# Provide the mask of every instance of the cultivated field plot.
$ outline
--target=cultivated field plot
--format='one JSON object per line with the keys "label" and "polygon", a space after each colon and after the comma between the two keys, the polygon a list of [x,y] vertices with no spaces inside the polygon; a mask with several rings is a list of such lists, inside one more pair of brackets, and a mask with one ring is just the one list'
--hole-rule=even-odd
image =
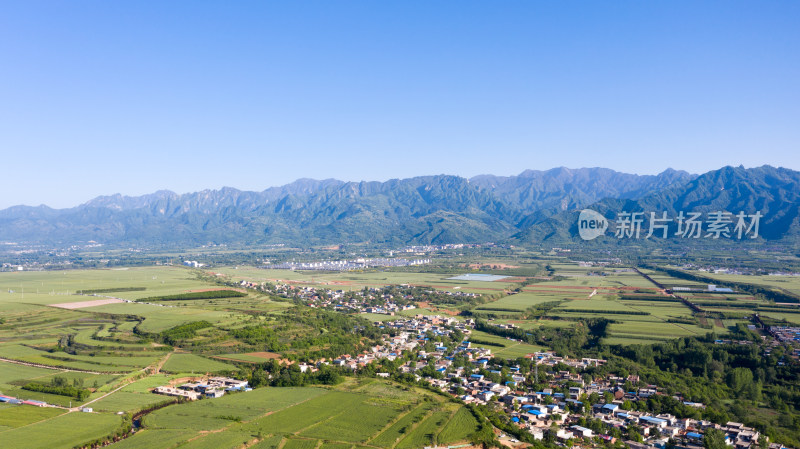
{"label": "cultivated field plot", "polygon": [[144,318],[141,329],[148,332],[159,332],[172,327],[189,322],[205,320],[215,324],[231,325],[243,320],[246,316],[231,317],[229,313],[218,311],[208,310],[192,307],[180,307],[180,310],[173,310],[179,306],[165,306],[130,303],[113,304],[87,308],[82,310],[94,312],[122,315],[136,315]]}
{"label": "cultivated field plot", "polygon": [[[7,448],[52,449],[63,448],[69,448],[89,442],[100,436],[108,435],[122,424],[122,418],[114,414],[106,414],[73,412],[62,414],[22,427],[14,428],[0,432],[0,447]],[[17,408],[31,414],[24,405]]]}
{"label": "cultivated field plot", "polygon": [[783,289],[800,296],[800,276],[776,275],[746,275],[724,274],[718,274],[702,272],[703,276],[724,281],[763,286],[763,287]]}
{"label": "cultivated field plot", "polygon": [[540,287],[544,288],[552,286],[559,286],[609,289],[634,290],[656,290],[657,288],[650,282],[635,272],[602,272],[602,274],[573,274],[565,275],[556,273],[557,276],[564,276],[565,279],[548,282],[544,284],[535,284],[526,288],[534,290]]}
{"label": "cultivated field plot", "polygon": [[473,331],[469,338],[473,347],[480,347],[490,349],[494,355],[501,357],[510,358],[514,359],[519,357],[523,357],[528,354],[540,351],[544,349],[543,347],[512,340],[480,331]]}
{"label": "cultivated field plot", "polygon": [[[132,300],[158,295],[174,294],[208,287],[207,283],[196,278],[192,271],[181,267],[146,267],[144,268],[132,268],[30,272],[14,272],[0,273],[0,302],[6,302],[7,296],[17,302],[44,304],[50,304],[102,299],[106,296]],[[75,294],[80,291],[92,291],[95,290],[108,290],[96,293],[96,297]]]}
{"label": "cultivated field plot", "polygon": [[759,314],[768,317],[778,320],[784,320],[789,323],[796,325],[800,324],[800,312],[796,312],[790,313],[786,312],[766,311],[760,311]]}
{"label": "cultivated field plot", "polygon": [[[277,353],[259,352],[260,353],[225,354],[214,356],[215,359],[237,361],[252,363],[262,363],[271,359],[282,359],[281,355]],[[379,315],[383,317],[387,315]]]}
{"label": "cultivated field plot", "polygon": [[588,317],[606,318],[615,321],[608,328],[609,337],[603,341],[609,344],[615,344],[615,338],[624,338],[628,340],[636,340],[640,344],[687,336],[702,335],[709,331],[694,324],[675,322],[678,320],[693,321],[691,310],[680,302],[667,302],[620,300],[618,296],[601,296],[597,295],[583,302],[578,300],[566,302],[551,312],[551,315],[567,318]]}
{"label": "cultivated field plot", "polygon": [[189,443],[185,447],[238,447],[245,441],[256,443],[254,447],[265,448],[279,446],[300,449],[312,449],[321,445],[331,449],[348,448],[355,444],[386,448],[397,447],[414,448],[434,444],[447,444],[465,440],[474,430],[477,423],[470,413],[457,405],[425,391],[376,380],[352,380],[334,389],[312,388],[266,388],[226,396],[216,400],[168,406],[145,417],[146,431],[138,433],[124,442],[120,447],[127,448],[145,447],[149,442],[164,440]]}
{"label": "cultivated field plot", "polygon": [[184,353],[176,353],[171,356],[162,367],[162,371],[173,373],[216,373],[226,371],[235,370],[236,367],[227,363],[192,354]]}
{"label": "cultivated field plot", "polygon": [[561,314],[574,311],[579,311],[575,313],[591,313],[587,311],[601,314],[607,312],[636,312],[629,304],[616,300],[616,296],[596,295],[589,299],[566,301],[561,304],[554,312],[554,314]]}
{"label": "cultivated field plot", "polygon": [[507,276],[484,274],[467,273],[456,276],[447,278],[447,280],[473,281],[486,282],[494,282],[509,278]]}
{"label": "cultivated field plot", "polygon": [[506,296],[496,301],[477,306],[475,310],[514,311],[522,311],[542,303],[553,301],[561,301],[565,299],[565,295],[556,293],[536,293],[527,291],[525,292]]}
{"label": "cultivated field plot", "polygon": [[[680,337],[702,335],[709,332],[725,332],[725,327],[713,328],[714,320],[708,322],[693,315],[692,311],[677,298],[673,298],[661,291],[651,282],[631,269],[626,268],[581,267],[575,264],[562,263],[550,265],[559,278],[549,281],[537,282],[524,287],[523,293],[505,296],[498,300],[475,307],[471,310],[478,316],[496,319],[498,323],[510,324],[530,331],[542,326],[567,327],[584,318],[604,318],[614,321],[607,330],[608,336],[602,341],[608,344],[647,344]],[[717,300],[746,301],[754,298],[744,295],[732,295],[730,299],[717,294]],[[660,276],[659,280],[666,284],[677,284],[679,280],[666,276]],[[489,340],[489,334],[475,338],[479,338],[506,347],[502,340]],[[493,352],[503,355],[500,347],[493,347]],[[543,313],[547,319],[537,318]],[[524,319],[530,315],[534,319]]]}
{"label": "cultivated field plot", "polygon": [[49,419],[65,413],[63,409],[32,407],[25,407],[9,405],[5,405],[0,411],[0,434],[4,431],[28,425]]}

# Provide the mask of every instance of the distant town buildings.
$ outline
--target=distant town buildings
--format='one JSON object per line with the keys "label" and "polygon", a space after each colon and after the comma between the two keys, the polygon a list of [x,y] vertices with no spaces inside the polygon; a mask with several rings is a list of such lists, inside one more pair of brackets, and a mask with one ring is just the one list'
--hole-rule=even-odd
{"label": "distant town buildings", "polygon": [[287,262],[276,264],[265,264],[262,268],[271,269],[308,270],[337,271],[346,271],[357,270],[376,267],[402,267],[428,264],[432,261],[429,259],[418,259],[412,260],[401,258],[380,258],[370,259],[358,258],[360,259],[335,261],[301,262]]}

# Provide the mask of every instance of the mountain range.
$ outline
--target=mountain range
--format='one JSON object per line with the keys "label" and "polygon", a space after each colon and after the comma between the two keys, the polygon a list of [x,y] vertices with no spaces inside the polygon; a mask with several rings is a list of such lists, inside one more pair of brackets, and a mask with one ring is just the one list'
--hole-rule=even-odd
{"label": "mountain range", "polygon": [[413,244],[502,241],[533,244],[577,239],[577,211],[589,206],[611,219],[623,211],[668,211],[671,215],[683,210],[760,211],[764,216],[761,222],[761,236],[767,240],[796,239],[800,234],[800,171],[764,166],[755,168],[725,167],[700,175],[669,169],[657,175],[634,175],[603,168],[557,168],[544,171],[526,170],[516,176],[479,175],[470,179],[450,175],[427,176],[376,182],[346,182],[333,179],[320,180],[302,179],[286,185],[255,192],[226,188],[183,194],[165,191],[134,197],[115,195],[98,197],[76,207],[64,209],[16,206],[0,211],[0,241],[58,245],[94,241],[111,246],[189,246],[209,243],[247,245],[282,243],[293,245],[336,244],[340,243]]}

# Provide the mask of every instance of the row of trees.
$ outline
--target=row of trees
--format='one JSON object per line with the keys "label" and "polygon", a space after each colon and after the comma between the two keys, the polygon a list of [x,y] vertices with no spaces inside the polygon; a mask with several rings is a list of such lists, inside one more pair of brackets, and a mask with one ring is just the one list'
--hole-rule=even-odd
{"label": "row of trees", "polygon": [[22,388],[29,391],[39,392],[64,396],[72,397],[81,401],[87,399],[91,393],[90,390],[83,388],[83,379],[75,378],[71,385],[66,378],[59,376],[54,376],[49,384],[34,382],[26,384]]}

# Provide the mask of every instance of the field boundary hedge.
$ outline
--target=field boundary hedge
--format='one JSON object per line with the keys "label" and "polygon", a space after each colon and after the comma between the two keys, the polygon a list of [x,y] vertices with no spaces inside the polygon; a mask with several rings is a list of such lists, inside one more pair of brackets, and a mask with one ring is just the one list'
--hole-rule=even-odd
{"label": "field boundary hedge", "polygon": [[170,295],[156,296],[139,299],[138,302],[163,301],[197,300],[208,299],[215,299],[239,297],[246,297],[247,293],[234,290],[209,290],[211,291],[199,292],[194,292]]}
{"label": "field boundary hedge", "polygon": [[77,293],[80,294],[88,295],[100,293],[129,292],[136,291],[145,291],[147,287],[117,287],[113,288],[91,289],[82,290],[78,290]]}

